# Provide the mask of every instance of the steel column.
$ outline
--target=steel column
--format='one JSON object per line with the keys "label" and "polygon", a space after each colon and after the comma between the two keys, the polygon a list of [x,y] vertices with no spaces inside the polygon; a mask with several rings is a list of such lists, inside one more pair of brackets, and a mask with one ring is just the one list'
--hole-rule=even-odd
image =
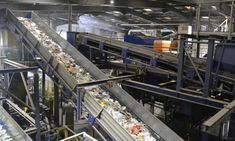
{"label": "steel column", "polygon": [[210,38],[209,39],[208,46],[207,61],[207,65],[205,75],[204,90],[204,96],[207,97],[209,96],[210,92],[211,80],[211,76],[213,68],[213,63],[214,47],[214,39]]}
{"label": "steel column", "polygon": [[232,1],[230,13],[229,22],[229,27],[228,40],[231,40],[232,38],[231,33],[232,35],[233,29],[233,24],[232,26],[233,22],[233,18],[234,8],[234,1]]}
{"label": "steel column", "polygon": [[42,98],[43,104],[45,101],[45,94],[46,96],[45,87],[45,71],[43,69],[42,74]]}
{"label": "steel column", "polygon": [[69,5],[68,9],[69,8],[68,10],[69,14],[68,28],[68,31],[71,32],[72,30],[72,5]]}
{"label": "steel column", "polygon": [[200,40],[199,38],[198,40],[196,52],[196,58],[200,58],[200,42],[199,44]]}
{"label": "steel column", "polygon": [[40,125],[40,113],[39,108],[40,110],[39,104],[40,106],[39,101],[39,77],[38,73],[34,73],[34,92],[35,102],[34,100],[35,104],[35,116],[36,114],[35,118],[36,132],[37,132],[36,135],[36,141],[40,141],[41,139],[40,135],[41,137],[40,128],[41,130]]}
{"label": "steel column", "polygon": [[183,84],[182,85],[183,81],[183,72],[184,62],[185,52],[184,48],[185,44],[185,38],[181,37],[180,36],[179,52],[178,65],[177,80],[176,90],[179,91]]}
{"label": "steel column", "polygon": [[208,134],[206,132],[202,132],[201,137],[201,141],[208,141]]}
{"label": "steel column", "polygon": [[200,17],[201,13],[201,4],[199,4],[196,12],[196,26],[197,38],[199,35],[199,33],[201,29],[199,28],[201,28],[200,24],[200,20],[201,16]]}
{"label": "steel column", "polygon": [[81,119],[81,115],[82,107],[81,109],[82,104],[81,97],[81,88],[77,88],[77,120],[80,120]]}
{"label": "steel column", "polygon": [[56,84],[59,84],[59,80],[55,75],[54,78],[54,117],[55,123],[58,127],[59,125],[59,106],[60,108],[59,99],[60,99],[59,92],[59,86]]}

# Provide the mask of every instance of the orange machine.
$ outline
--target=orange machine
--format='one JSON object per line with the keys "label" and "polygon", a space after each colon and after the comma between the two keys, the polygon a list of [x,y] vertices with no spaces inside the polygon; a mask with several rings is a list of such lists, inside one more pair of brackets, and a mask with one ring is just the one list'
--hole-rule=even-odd
{"label": "orange machine", "polygon": [[178,51],[177,50],[177,41],[165,40],[155,40],[154,43],[153,49],[157,51],[164,52]]}

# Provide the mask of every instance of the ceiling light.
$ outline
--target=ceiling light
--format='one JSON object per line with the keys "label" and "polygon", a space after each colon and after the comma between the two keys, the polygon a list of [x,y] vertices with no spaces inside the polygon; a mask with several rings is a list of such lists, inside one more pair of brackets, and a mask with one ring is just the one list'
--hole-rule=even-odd
{"label": "ceiling light", "polygon": [[114,14],[120,14],[122,12],[117,11],[113,11]]}
{"label": "ceiling light", "polygon": [[190,6],[185,6],[185,8],[189,10],[193,8]]}
{"label": "ceiling light", "polygon": [[119,14],[114,14],[114,16],[116,16],[117,17],[121,15]]}
{"label": "ceiling light", "polygon": [[145,12],[142,14],[149,15],[151,13]]}
{"label": "ceiling light", "polygon": [[110,4],[114,4],[114,0],[110,0]]}
{"label": "ceiling light", "polygon": [[215,6],[210,6],[215,10],[217,10],[217,7]]}
{"label": "ceiling light", "polygon": [[170,17],[164,17],[164,19],[169,20],[173,19]]}
{"label": "ceiling light", "polygon": [[149,8],[143,10],[146,10],[144,11],[150,12],[153,10],[151,9],[147,9]]}
{"label": "ceiling light", "polygon": [[134,11],[141,12],[143,11],[141,9],[137,9]]}
{"label": "ceiling light", "polygon": [[209,19],[209,17],[207,16],[202,16],[202,19]]}

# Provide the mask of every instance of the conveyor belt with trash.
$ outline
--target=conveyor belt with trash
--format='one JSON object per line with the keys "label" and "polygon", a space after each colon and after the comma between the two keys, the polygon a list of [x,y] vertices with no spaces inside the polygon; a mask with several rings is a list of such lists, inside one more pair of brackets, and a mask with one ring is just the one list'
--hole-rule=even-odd
{"label": "conveyor belt with trash", "polygon": [[32,141],[32,140],[23,130],[9,114],[5,110],[1,105],[0,107],[0,141]]}
{"label": "conveyor belt with trash", "polygon": [[[13,14],[10,10],[2,10],[0,15],[4,16],[7,21],[7,25],[9,29],[18,35],[19,39],[28,49],[35,58],[39,56],[44,63],[42,68],[48,73],[50,69],[59,78],[61,82],[76,94],[76,87],[78,83],[88,82],[90,81],[102,79],[107,79],[108,77],[70,44],[56,33],[54,30],[49,28],[36,14],[32,13],[18,12]],[[86,92],[84,96],[83,106],[95,117],[99,116],[96,121],[114,140],[123,141],[139,140],[144,141],[164,140],[169,141],[180,141],[184,140],[181,138],[174,132],[158,119],[148,111],[125,91],[115,84],[111,88],[105,85],[99,86],[92,86],[85,88]]]}

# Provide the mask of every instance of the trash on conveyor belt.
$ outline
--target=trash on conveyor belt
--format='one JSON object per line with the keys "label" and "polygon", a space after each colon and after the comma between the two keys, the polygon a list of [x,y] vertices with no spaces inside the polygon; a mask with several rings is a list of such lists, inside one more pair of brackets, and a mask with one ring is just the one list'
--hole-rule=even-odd
{"label": "trash on conveyor belt", "polygon": [[[86,92],[93,96],[100,105],[129,133],[130,133],[135,140],[142,141],[156,141],[156,140],[151,134],[144,124],[136,119],[131,113],[127,111],[126,107],[121,105],[119,102],[111,98],[108,92],[105,91],[98,86],[90,86],[92,87],[87,87],[85,88]],[[79,83],[89,82],[94,80],[90,74],[85,69],[81,68],[69,54],[66,54],[60,46],[60,45],[55,42],[48,36],[42,31],[41,31],[35,23],[31,21],[31,19],[19,17],[18,19],[24,24],[26,28],[30,30],[31,32],[43,46],[47,48],[50,53],[60,62],[71,75],[75,77],[75,78],[78,82]]]}

